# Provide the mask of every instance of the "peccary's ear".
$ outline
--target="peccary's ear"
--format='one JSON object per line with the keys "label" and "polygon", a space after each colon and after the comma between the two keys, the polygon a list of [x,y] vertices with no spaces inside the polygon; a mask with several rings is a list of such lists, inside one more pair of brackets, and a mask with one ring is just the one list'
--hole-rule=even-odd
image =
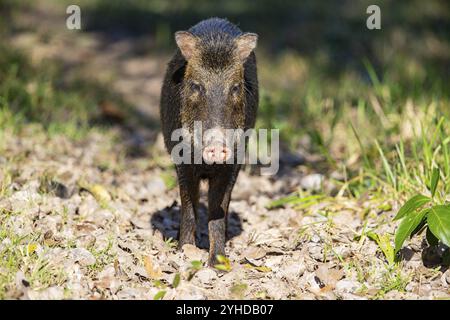
{"label": "peccary's ear", "polygon": [[247,59],[250,54],[256,47],[257,43],[258,35],[254,33],[245,33],[236,38],[237,52],[241,60],[244,61]]}
{"label": "peccary's ear", "polygon": [[177,45],[181,51],[182,54],[186,60],[190,60],[194,54],[195,53],[198,40],[198,38],[189,32],[185,31],[179,31],[175,33],[175,38]]}

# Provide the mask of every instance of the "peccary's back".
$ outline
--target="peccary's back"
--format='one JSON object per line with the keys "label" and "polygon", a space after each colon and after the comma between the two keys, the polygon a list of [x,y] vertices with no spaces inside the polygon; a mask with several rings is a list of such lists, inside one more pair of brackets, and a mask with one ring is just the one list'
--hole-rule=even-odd
{"label": "peccary's back", "polygon": [[[184,81],[186,61],[178,48],[168,65],[162,88],[160,104],[160,113],[162,130],[166,147],[170,153],[177,141],[171,142],[171,135],[174,130],[182,127],[181,118],[181,107],[182,99],[180,90]],[[238,27],[226,20],[217,18],[211,18],[200,22],[188,30],[201,39],[203,50],[210,53],[201,59],[210,59],[212,63],[217,63],[221,60],[220,55],[225,53],[227,49],[231,50],[233,45],[232,40],[243,33]],[[245,98],[245,129],[254,127],[259,98],[256,62],[255,54],[252,52],[244,64]]]}

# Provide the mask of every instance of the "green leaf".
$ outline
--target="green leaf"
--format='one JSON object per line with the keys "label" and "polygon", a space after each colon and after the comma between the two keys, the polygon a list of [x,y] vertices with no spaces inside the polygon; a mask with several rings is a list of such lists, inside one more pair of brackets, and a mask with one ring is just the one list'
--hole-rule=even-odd
{"label": "green leaf", "polygon": [[177,288],[179,286],[181,277],[180,278],[180,273],[177,273],[174,277],[172,284],[173,289],[174,288]]}
{"label": "green leaf", "polygon": [[411,238],[417,234],[419,234],[423,231],[426,224],[426,217],[424,217],[419,224],[413,231],[410,236],[410,238]]}
{"label": "green leaf", "polygon": [[430,228],[427,228],[426,234],[426,238],[428,243],[430,246],[434,246],[438,245],[439,241],[435,235],[431,232]]}
{"label": "green leaf", "polygon": [[155,295],[153,299],[154,300],[162,300],[166,293],[166,291],[164,290],[162,290],[157,293]]}
{"label": "green leaf", "polygon": [[215,268],[219,270],[228,272],[231,271],[232,267],[231,266],[230,260],[224,256],[220,255],[217,255],[217,261],[220,263],[215,265]]}
{"label": "green leaf", "polygon": [[413,212],[427,203],[431,201],[431,198],[419,194],[411,198],[402,206],[394,219],[394,220],[398,220],[402,218],[412,212]]}
{"label": "green leaf", "polygon": [[195,261],[191,261],[191,268],[195,270],[199,270],[201,269],[203,264],[202,263],[202,262],[198,260],[193,260]]}
{"label": "green leaf", "polygon": [[394,249],[391,244],[389,234],[386,233],[382,235],[381,236],[373,232],[368,232],[367,235],[370,239],[376,242],[379,248],[380,248],[387,260],[389,265],[393,265],[395,261],[395,254]]}
{"label": "green leaf", "polygon": [[230,271],[228,267],[225,265],[220,264],[216,264],[215,267],[217,269],[221,271],[226,271],[226,272]]}
{"label": "green leaf", "polygon": [[450,246],[450,205],[439,205],[431,208],[427,218],[427,222],[430,229],[433,234],[441,241],[446,245]]}
{"label": "green leaf", "polygon": [[396,232],[395,237],[395,253],[397,253],[401,248],[403,244],[407,237],[409,237],[412,233],[417,227],[425,216],[430,210],[426,209],[420,212],[416,215],[407,215],[401,222]]}
{"label": "green leaf", "polygon": [[385,256],[387,260],[389,265],[391,265],[394,263],[395,257],[394,249],[391,244],[389,234],[386,233],[379,237],[379,242],[378,244],[380,248]]}
{"label": "green leaf", "polygon": [[222,255],[217,255],[217,261],[223,264],[229,264],[229,259]]}
{"label": "green leaf", "polygon": [[430,191],[432,195],[432,197],[434,197],[439,180],[439,175],[440,173],[439,168],[435,168],[437,167],[433,168],[430,185]]}

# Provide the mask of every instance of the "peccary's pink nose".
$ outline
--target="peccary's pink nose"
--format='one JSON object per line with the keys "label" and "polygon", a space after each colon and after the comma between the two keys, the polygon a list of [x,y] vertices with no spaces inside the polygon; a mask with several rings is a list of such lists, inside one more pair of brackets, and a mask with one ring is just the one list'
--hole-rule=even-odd
{"label": "peccary's pink nose", "polygon": [[203,157],[204,161],[208,164],[219,163],[226,163],[226,161],[230,158],[231,154],[231,153],[230,149],[225,146],[224,145],[219,143],[217,143],[206,146],[203,151]]}

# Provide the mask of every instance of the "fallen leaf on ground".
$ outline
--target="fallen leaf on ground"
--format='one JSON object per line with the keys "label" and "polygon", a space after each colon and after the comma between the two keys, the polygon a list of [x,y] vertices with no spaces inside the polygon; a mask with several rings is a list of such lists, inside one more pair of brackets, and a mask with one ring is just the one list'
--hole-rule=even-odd
{"label": "fallen leaf on ground", "polygon": [[152,258],[149,256],[145,256],[144,259],[144,266],[148,275],[151,279],[158,279],[162,276],[162,272],[160,268],[154,264]]}

